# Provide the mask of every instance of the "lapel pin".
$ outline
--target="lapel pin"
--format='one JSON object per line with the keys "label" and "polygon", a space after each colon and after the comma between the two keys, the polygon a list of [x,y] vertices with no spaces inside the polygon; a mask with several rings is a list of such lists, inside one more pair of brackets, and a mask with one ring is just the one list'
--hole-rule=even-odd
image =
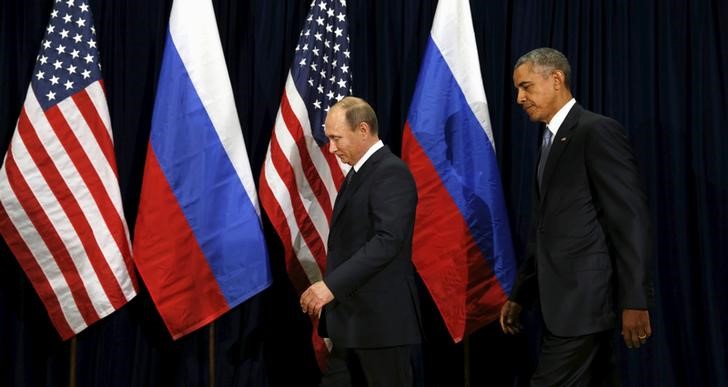
{"label": "lapel pin", "polygon": [[565,142],[567,139],[567,137],[563,137],[559,140],[562,142]]}

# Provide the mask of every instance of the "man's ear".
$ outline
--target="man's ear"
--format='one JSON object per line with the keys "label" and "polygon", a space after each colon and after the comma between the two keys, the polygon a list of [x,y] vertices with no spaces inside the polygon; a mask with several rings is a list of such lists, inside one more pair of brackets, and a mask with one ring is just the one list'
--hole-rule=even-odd
{"label": "man's ear", "polygon": [[560,90],[564,87],[565,83],[565,74],[560,70],[554,70],[552,74],[552,76],[554,80],[554,87],[556,90]]}
{"label": "man's ear", "polygon": [[365,122],[361,122],[357,128],[357,130],[362,137],[366,137],[368,135],[369,131],[369,125]]}

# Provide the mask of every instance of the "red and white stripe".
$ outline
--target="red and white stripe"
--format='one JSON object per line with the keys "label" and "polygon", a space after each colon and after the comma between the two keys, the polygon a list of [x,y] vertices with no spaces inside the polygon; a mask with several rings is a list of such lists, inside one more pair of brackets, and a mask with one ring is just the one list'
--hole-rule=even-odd
{"label": "red and white stripe", "polygon": [[305,290],[311,283],[321,280],[326,261],[326,244],[329,232],[329,224],[338,187],[344,179],[343,166],[334,155],[327,152],[326,145],[320,147],[313,137],[306,108],[289,73],[277,118],[260,179],[260,200],[276,231],[283,241],[289,275],[299,291]]}
{"label": "red and white stripe", "polygon": [[102,82],[94,82],[90,86],[44,111],[30,87],[0,174],[0,231],[45,304],[54,325],[65,340],[89,325],[119,308],[136,295],[136,281],[133,274],[129,234],[123,212],[107,106]]}

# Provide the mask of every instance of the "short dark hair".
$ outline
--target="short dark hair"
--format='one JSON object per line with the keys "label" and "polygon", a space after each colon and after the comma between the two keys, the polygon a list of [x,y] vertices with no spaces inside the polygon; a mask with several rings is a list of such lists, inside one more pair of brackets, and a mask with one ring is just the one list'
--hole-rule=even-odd
{"label": "short dark hair", "polygon": [[564,73],[566,87],[570,89],[571,71],[570,65],[567,59],[562,53],[557,50],[552,48],[545,47],[535,49],[525,54],[519,58],[514,67],[515,71],[519,66],[530,63],[539,69],[534,70],[541,73],[545,77],[552,73],[554,70],[558,70]]}
{"label": "short dark hair", "polygon": [[347,96],[342,99],[332,106],[331,106],[330,110],[335,108],[339,109],[343,109],[347,122],[353,130],[359,123],[364,122],[369,125],[371,134],[378,135],[378,123],[376,114],[371,106],[364,100],[360,98],[352,96]]}

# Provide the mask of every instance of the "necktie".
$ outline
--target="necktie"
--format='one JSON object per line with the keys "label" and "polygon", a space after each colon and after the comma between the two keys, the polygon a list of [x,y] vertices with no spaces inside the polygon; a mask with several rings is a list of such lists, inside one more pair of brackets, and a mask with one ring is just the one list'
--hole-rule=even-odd
{"label": "necktie", "polygon": [[350,184],[352,179],[356,172],[354,168],[352,166],[346,176],[346,179],[347,185]]}
{"label": "necktie", "polygon": [[546,125],[543,135],[540,154],[540,157],[537,170],[539,187],[540,189],[542,182],[543,174],[550,149],[551,143],[552,133],[550,129]]}
{"label": "necktie", "polygon": [[336,209],[337,205],[339,205],[341,198],[345,195],[343,195],[354,176],[356,172],[355,171],[353,167],[352,167],[347,174],[344,181],[339,188],[334,204],[334,209]]}
{"label": "necktie", "polygon": [[356,172],[355,171],[353,167],[351,167],[349,171],[345,177],[345,181],[344,182],[341,186],[339,190],[339,196],[341,196],[341,195],[346,188],[351,182]]}

